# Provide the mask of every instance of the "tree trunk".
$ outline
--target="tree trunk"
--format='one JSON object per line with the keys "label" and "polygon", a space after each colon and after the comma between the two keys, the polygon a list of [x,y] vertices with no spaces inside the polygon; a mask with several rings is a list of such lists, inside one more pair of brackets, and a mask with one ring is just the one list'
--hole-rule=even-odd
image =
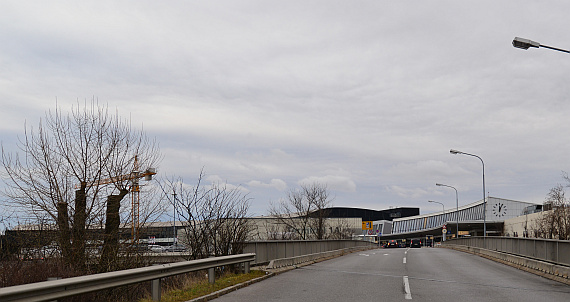
{"label": "tree trunk", "polygon": [[72,229],[72,241],[71,246],[74,263],[74,267],[80,271],[84,272],[86,265],[86,256],[85,252],[86,234],[86,197],[85,188],[83,184],[80,190],[76,190],[75,199],[75,208],[74,219]]}
{"label": "tree trunk", "polygon": [[100,262],[100,271],[103,272],[112,271],[117,265],[117,257],[119,245],[118,234],[119,234],[120,218],[119,214],[120,202],[130,191],[122,189],[118,195],[109,195],[107,199],[107,207],[105,228],[104,235],[104,242]]}
{"label": "tree trunk", "polygon": [[57,224],[59,231],[58,237],[59,244],[62,254],[63,259],[66,264],[72,266],[73,264],[73,254],[71,250],[71,235],[69,225],[69,218],[67,204],[66,202],[57,202]]}

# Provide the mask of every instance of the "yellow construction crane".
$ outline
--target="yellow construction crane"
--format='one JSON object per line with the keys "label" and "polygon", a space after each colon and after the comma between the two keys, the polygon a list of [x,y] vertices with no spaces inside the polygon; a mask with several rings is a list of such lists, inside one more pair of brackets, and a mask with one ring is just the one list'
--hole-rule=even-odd
{"label": "yellow construction crane", "polygon": [[[140,192],[139,179],[143,178],[148,181],[152,180],[152,175],[156,174],[156,168],[149,168],[143,172],[139,171],[140,168],[137,156],[135,156],[133,172],[123,175],[102,179],[101,179],[90,184],[92,186],[96,186],[130,180],[131,182],[130,190],[131,194],[131,203],[132,209],[131,213],[132,229],[132,242],[137,243],[139,239],[139,234],[138,234],[140,226],[139,222],[140,204]],[[75,188],[78,189],[80,185],[76,185]]]}

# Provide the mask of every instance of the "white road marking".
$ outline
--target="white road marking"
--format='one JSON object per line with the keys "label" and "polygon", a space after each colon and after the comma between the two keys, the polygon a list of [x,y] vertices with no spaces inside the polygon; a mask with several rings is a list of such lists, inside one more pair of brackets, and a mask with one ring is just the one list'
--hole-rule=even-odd
{"label": "white road marking", "polygon": [[412,299],[411,292],[408,279],[408,276],[403,276],[404,289],[405,293],[405,299],[410,300]]}
{"label": "white road marking", "polygon": [[358,254],[361,256],[371,256],[368,254]]}
{"label": "white road marking", "polygon": [[403,259],[403,264],[406,264],[407,260],[405,256]]}

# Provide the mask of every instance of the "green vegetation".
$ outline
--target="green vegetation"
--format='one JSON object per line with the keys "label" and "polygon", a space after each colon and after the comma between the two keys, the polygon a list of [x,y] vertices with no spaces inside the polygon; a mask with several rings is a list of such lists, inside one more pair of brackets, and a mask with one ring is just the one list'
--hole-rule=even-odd
{"label": "green vegetation", "polygon": [[[260,277],[265,275],[265,271],[253,270],[248,274],[226,274],[219,278],[217,278],[214,284],[210,284],[207,279],[193,280],[181,289],[172,289],[162,294],[161,299],[162,302],[181,302],[186,301],[206,295],[223,289],[235,285]],[[140,302],[152,302],[152,298],[149,298],[140,300]]]}

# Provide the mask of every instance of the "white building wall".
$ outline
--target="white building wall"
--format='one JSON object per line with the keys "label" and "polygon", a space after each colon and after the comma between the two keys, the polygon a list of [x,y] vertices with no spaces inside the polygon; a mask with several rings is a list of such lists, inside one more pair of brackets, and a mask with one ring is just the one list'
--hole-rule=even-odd
{"label": "white building wall", "polygon": [[[279,220],[273,217],[268,216],[266,217],[256,217],[250,219],[251,229],[248,236],[248,240],[264,240],[287,239],[291,239],[288,237],[295,237],[296,234],[289,232],[284,224],[280,223]],[[325,218],[325,236],[329,235],[334,232],[343,231],[349,231],[353,234],[360,235],[362,228],[362,218]]]}
{"label": "white building wall", "polygon": [[528,237],[532,238],[537,237],[533,230],[536,228],[536,224],[538,220],[542,219],[545,212],[540,212],[538,213],[523,215],[518,217],[505,220],[504,225],[504,236],[511,237],[526,237],[525,234],[528,234]]}
{"label": "white building wall", "polygon": [[487,220],[492,221],[503,221],[521,216],[526,206],[535,205],[531,203],[491,197],[487,198],[487,205],[486,214]]}

